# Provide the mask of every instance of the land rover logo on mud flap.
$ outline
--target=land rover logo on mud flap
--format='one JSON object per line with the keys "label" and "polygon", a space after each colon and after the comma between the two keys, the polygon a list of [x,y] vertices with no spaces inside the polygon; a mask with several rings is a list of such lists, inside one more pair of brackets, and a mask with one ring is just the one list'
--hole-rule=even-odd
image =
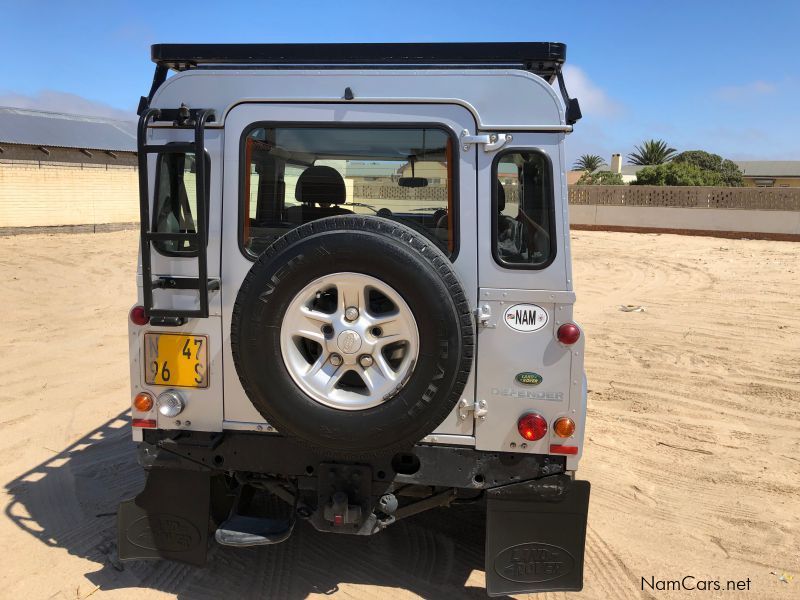
{"label": "land rover logo on mud flap", "polygon": [[542,376],[534,372],[522,372],[515,375],[515,380],[519,383],[523,385],[533,385],[531,386],[539,385],[543,380]]}
{"label": "land rover logo on mud flap", "polygon": [[557,546],[541,543],[526,543],[505,549],[496,555],[494,563],[495,571],[502,577],[510,581],[525,583],[543,582],[550,581],[563,576],[571,572],[575,565],[575,559],[565,550]]}
{"label": "land rover logo on mud flap", "polygon": [[505,323],[512,329],[522,332],[533,332],[541,329],[548,323],[548,315],[546,311],[538,305],[532,304],[516,304],[505,310],[504,317]]}
{"label": "land rover logo on mud flap", "polygon": [[126,537],[131,544],[140,548],[151,550],[157,550],[169,552],[184,552],[190,550],[199,544],[201,537],[199,531],[187,520],[175,515],[163,514],[153,514],[140,517],[127,528]]}

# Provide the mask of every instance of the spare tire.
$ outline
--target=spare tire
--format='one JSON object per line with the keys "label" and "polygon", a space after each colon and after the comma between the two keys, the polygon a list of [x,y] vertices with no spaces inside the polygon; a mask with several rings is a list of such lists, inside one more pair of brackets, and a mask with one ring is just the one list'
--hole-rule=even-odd
{"label": "spare tire", "polygon": [[303,225],[282,236],[261,254],[243,281],[233,309],[231,328],[232,355],[243,389],[262,416],[281,433],[329,456],[356,458],[383,455],[407,449],[438,426],[458,402],[470,372],[474,346],[473,321],[467,299],[448,258],[430,240],[406,226],[378,217],[353,215],[324,218]]}

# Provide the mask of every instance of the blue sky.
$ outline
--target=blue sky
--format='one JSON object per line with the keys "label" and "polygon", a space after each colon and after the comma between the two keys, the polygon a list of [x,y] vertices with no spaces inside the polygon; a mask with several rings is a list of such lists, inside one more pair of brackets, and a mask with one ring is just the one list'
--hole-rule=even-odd
{"label": "blue sky", "polygon": [[148,45],[158,42],[288,42],[561,41],[568,44],[567,86],[581,101],[585,116],[568,139],[568,159],[589,151],[608,158],[612,152],[629,153],[643,138],[663,138],[678,149],[704,149],[737,159],[800,159],[800,3],[794,0],[749,2],[737,1],[610,2],[526,1],[350,1],[170,2],[69,0],[32,2],[0,0],[0,36],[4,50],[0,64],[0,104],[114,116],[131,114],[153,77]]}

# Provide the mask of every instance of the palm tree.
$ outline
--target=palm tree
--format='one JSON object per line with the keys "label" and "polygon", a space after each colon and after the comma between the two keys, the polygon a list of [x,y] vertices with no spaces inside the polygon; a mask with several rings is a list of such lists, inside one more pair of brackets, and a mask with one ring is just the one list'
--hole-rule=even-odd
{"label": "palm tree", "polygon": [[636,165],[656,165],[665,163],[671,160],[676,154],[676,149],[669,147],[665,141],[660,139],[659,140],[651,139],[643,142],[641,146],[635,146],[636,152],[628,154],[627,158],[629,163]]}
{"label": "palm tree", "polygon": [[606,166],[606,164],[602,157],[598,155],[584,154],[575,161],[573,165],[573,170],[578,171],[585,171],[591,174],[602,166]]}

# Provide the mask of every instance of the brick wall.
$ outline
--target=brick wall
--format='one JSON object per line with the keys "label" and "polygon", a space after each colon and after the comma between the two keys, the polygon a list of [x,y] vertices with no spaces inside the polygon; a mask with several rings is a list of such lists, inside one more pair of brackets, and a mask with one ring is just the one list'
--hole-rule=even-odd
{"label": "brick wall", "polygon": [[0,228],[77,225],[90,225],[137,222],[139,217],[138,204],[138,172],[134,166],[106,164],[47,162],[39,161],[0,161]]}

